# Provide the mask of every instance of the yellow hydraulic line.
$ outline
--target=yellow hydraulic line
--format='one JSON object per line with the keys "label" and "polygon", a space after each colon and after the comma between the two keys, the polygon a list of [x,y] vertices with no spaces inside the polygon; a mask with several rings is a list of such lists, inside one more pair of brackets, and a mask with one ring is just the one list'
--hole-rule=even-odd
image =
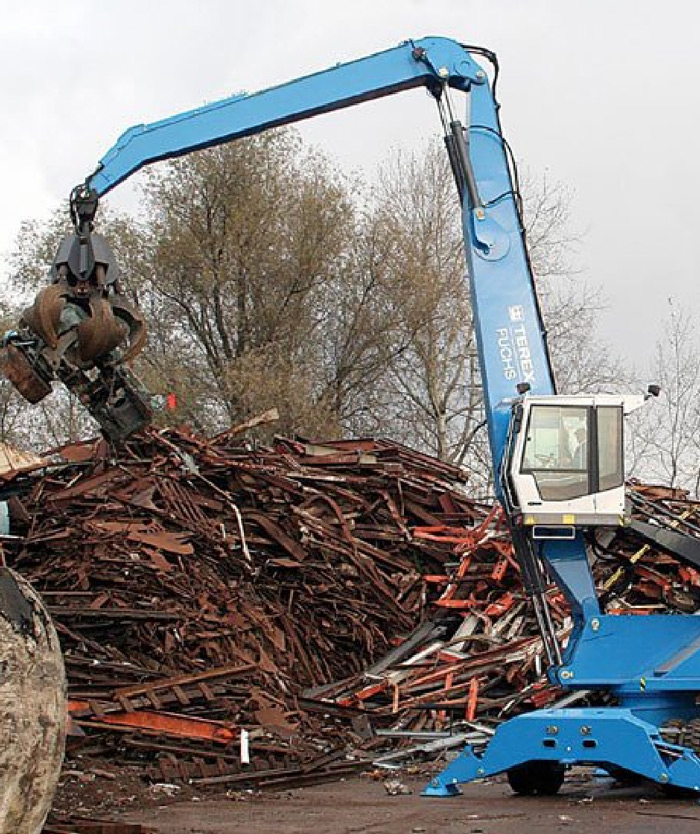
{"label": "yellow hydraulic line", "polygon": [[[629,563],[634,564],[642,558],[647,553],[653,548],[650,544],[645,544],[629,558]],[[624,569],[620,567],[606,580],[603,586],[604,590],[609,590],[616,581],[622,576]],[[669,523],[668,527],[677,527],[680,522],[695,514],[695,509],[688,509],[681,514],[678,518]]]}

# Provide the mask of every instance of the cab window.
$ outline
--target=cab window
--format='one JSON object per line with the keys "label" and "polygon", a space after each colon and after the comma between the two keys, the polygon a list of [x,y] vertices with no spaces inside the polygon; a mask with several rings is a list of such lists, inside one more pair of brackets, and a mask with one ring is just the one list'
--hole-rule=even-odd
{"label": "cab window", "polygon": [[598,491],[604,491],[621,486],[624,481],[623,448],[623,415],[621,407],[597,407],[598,469]]}
{"label": "cab window", "polygon": [[541,498],[545,500],[566,500],[590,494],[589,438],[590,424],[588,415],[589,409],[581,406],[560,406],[536,405],[531,408],[521,469],[522,473],[528,473],[534,476]]}

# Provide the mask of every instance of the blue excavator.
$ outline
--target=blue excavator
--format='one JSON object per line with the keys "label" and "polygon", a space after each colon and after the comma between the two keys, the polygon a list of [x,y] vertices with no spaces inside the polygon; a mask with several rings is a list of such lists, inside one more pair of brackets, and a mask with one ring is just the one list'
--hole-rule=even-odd
{"label": "blue excavator", "polygon": [[[424,87],[435,100],[461,204],[464,238],[496,494],[505,511],[521,573],[537,619],[550,681],[572,694],[583,690],[600,694],[602,706],[536,710],[503,723],[483,750],[468,745],[425,789],[426,796],[448,796],[459,792],[459,784],[505,772],[516,793],[556,794],[572,765],[591,765],[615,774],[635,774],[671,789],[700,791],[700,755],[664,729],[679,720],[700,725],[700,616],[624,616],[607,614],[599,601],[590,568],[589,544],[599,528],[615,529],[628,523],[624,465],[624,418],[658,390],[652,385],[648,395],[557,395],[546,334],[526,247],[517,191],[494,92],[499,67],[492,52],[439,37],[427,37],[249,95],[235,96],[126,131],[82,184],[74,189],[70,202],[75,231],[61,243],[48,283],[5,341],[1,359],[4,372],[30,402],[41,400],[57,379],[78,395],[111,441],[118,443],[151,420],[151,399],[127,366],[146,341],[142,314],[123,297],[117,265],[106,241],[92,229],[100,198],[143,166],[412,88]],[[571,608],[573,627],[565,642],[554,627],[545,590],[551,578],[562,589]]]}

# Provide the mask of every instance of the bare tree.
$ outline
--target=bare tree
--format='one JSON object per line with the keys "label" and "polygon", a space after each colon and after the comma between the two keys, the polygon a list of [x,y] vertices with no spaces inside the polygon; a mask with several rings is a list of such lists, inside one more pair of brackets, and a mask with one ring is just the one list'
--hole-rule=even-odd
{"label": "bare tree", "polygon": [[287,131],[269,133],[173,161],[151,177],[146,194],[151,238],[147,303],[156,314],[155,348],[147,358],[160,371],[178,381],[182,398],[205,426],[245,418],[250,411],[269,406],[272,396],[281,397],[282,424],[290,429],[308,422],[308,407],[320,397],[322,386],[313,373],[313,339],[317,321],[313,299],[320,285],[343,265],[346,229],[353,224],[352,209],[342,180],[319,154],[304,152],[295,133]]}
{"label": "bare tree", "polygon": [[464,277],[464,257],[459,204],[444,148],[434,141],[421,154],[397,155],[383,166],[375,192],[373,214],[375,224],[387,240],[387,266],[390,276],[386,292],[396,316],[395,349],[386,368],[383,403],[379,405],[386,425],[392,426],[404,442],[429,450],[442,459],[463,462],[475,430],[481,420],[481,393],[475,358],[475,348],[468,287]]}
{"label": "bare tree", "polygon": [[628,459],[632,461],[634,474],[673,486],[691,489],[697,498],[700,494],[700,347],[695,319],[691,311],[681,307],[669,298],[669,310],[660,339],[657,343],[651,370],[651,378],[662,387],[660,397],[639,412],[631,422]]}
{"label": "bare tree", "polygon": [[[217,430],[274,406],[282,413],[278,431],[315,435],[383,433],[471,469],[475,480],[486,485],[490,476],[480,380],[464,261],[461,213],[444,148],[436,140],[421,152],[388,159],[373,190],[361,189],[336,172],[320,154],[305,150],[293,130],[271,132],[173,161],[152,172],[144,196],[145,213],[142,222],[101,211],[99,230],[108,236],[149,320],[150,341],[136,368],[151,392],[178,394],[178,412],[158,419],[186,419],[201,431]],[[597,390],[618,373],[617,365],[592,348],[591,337],[600,303],[580,282],[571,265],[575,237],[569,230],[568,191],[545,180],[528,188],[525,216],[556,368],[562,390]],[[37,289],[67,224],[64,212],[45,225],[26,224],[13,262],[14,284],[30,294]],[[45,415],[42,434],[50,442],[88,430],[69,399]],[[9,401],[4,421],[9,431],[15,415]]]}
{"label": "bare tree", "polygon": [[[391,266],[404,347],[387,367],[386,399],[382,407],[386,424],[395,426],[402,438],[441,457],[465,465],[478,481],[490,477],[490,457],[486,444],[482,396],[464,262],[461,214],[444,149],[436,141],[419,153],[397,156],[384,165],[375,197],[375,211],[385,235],[393,240]],[[574,267],[579,237],[572,231],[569,190],[545,177],[538,181],[530,177],[525,180],[524,218],[528,247],[549,336],[550,348],[559,390],[575,392],[604,390],[618,386],[623,367],[613,353],[595,338],[596,321],[602,306],[601,295],[583,282]]]}
{"label": "bare tree", "polygon": [[574,227],[571,216],[571,208],[575,195],[564,183],[552,181],[546,172],[538,178],[528,171],[521,179],[524,223],[528,250],[546,325],[551,356],[558,390],[563,393],[578,393],[617,390],[631,378],[621,360],[598,335],[597,326],[600,315],[605,308],[605,299],[600,287],[592,284],[582,276],[578,263],[584,238]]}

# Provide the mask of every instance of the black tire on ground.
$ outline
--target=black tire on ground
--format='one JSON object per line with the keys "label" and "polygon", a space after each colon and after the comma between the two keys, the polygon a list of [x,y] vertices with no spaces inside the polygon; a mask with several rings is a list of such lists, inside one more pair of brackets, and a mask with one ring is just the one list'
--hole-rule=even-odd
{"label": "black tire on ground", "polygon": [[644,781],[642,776],[637,773],[623,768],[618,768],[610,766],[606,766],[605,769],[620,787],[631,787],[640,785]]}
{"label": "black tire on ground", "polygon": [[677,800],[698,799],[699,793],[691,788],[686,788],[674,785],[664,784],[666,785],[659,785],[660,790],[663,795],[668,798]]}
{"label": "black tire on ground", "polygon": [[529,762],[510,769],[507,773],[508,781],[512,790],[517,794],[527,796],[551,796],[557,794],[563,783],[565,775],[565,766],[555,762],[541,760]]}

